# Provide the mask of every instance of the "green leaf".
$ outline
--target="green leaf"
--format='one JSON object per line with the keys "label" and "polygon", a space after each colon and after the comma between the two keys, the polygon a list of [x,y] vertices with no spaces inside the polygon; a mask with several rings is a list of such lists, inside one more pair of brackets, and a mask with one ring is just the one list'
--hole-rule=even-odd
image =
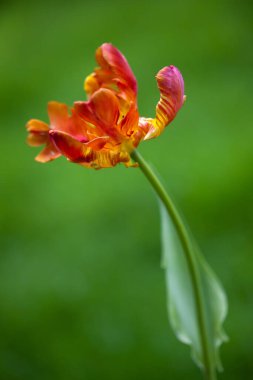
{"label": "green leaf", "polygon": [[[161,203],[162,231],[162,241],[163,255],[162,264],[166,274],[166,280],[169,318],[172,327],[178,339],[182,342],[191,346],[192,356],[197,365],[204,368],[203,342],[200,338],[199,325],[196,310],[196,292],[194,288],[191,274],[184,250],[172,221],[167,212],[166,208]],[[198,276],[204,323],[204,327],[206,338],[206,344],[210,365],[213,371],[222,369],[221,363],[219,357],[219,346],[228,339],[223,330],[222,325],[227,313],[227,301],[225,293],[218,279],[198,250],[192,241],[192,259]]]}

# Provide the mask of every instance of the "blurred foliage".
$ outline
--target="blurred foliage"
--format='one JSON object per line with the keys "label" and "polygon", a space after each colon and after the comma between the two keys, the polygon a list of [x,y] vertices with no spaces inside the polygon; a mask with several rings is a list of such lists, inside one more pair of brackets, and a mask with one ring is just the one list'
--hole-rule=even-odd
{"label": "blurred foliage", "polygon": [[178,343],[167,323],[164,274],[160,267],[160,246],[159,215],[155,197],[139,170],[121,167],[95,172],[66,162],[63,158],[44,166],[33,161],[37,151],[25,145],[25,122],[31,118],[47,120],[46,105],[50,99],[70,103],[84,98],[82,81],[94,69],[94,50],[105,41],[112,42],[125,54],[135,73],[139,84],[139,106],[142,115],[153,116],[158,96],[154,76],[161,67],[171,64],[178,66],[185,77],[187,101],[177,118],[161,137],[142,144],[139,151],[156,167],[185,215],[208,261],[222,280],[228,294],[230,309],[225,327],[231,339],[221,350],[225,373],[219,376],[224,379],[253,379],[252,347],[253,283],[253,188],[252,67],[253,7],[250,1],[157,0],[153,1],[47,1],[7,1],[0,4],[0,53],[1,181],[0,330],[0,380],[139,379],[154,380],[167,379],[198,379],[200,375],[188,355],[188,348]]}

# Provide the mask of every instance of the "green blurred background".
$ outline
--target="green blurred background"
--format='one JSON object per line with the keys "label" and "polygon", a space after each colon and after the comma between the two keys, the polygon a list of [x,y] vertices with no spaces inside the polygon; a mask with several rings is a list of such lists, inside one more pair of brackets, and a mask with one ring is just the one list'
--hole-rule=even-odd
{"label": "green blurred background", "polygon": [[154,194],[139,169],[126,169],[122,166],[95,172],[69,163],[62,158],[45,165],[35,163],[34,157],[38,151],[25,145],[25,124],[31,117],[47,121],[46,106],[49,99],[69,103],[84,99],[82,80],[94,69],[94,50],[103,42],[112,42],[125,54],[138,80],[139,88],[138,104],[142,115],[153,116],[158,93],[154,76],[162,66],[173,64],[179,67],[185,79],[187,102],[174,122],[161,137],[142,144],[139,150],[158,170],[183,212],[208,261],[222,280],[228,294],[230,307],[225,326],[231,341],[222,347],[221,354],[225,370],[219,379],[253,379],[252,317],[253,313],[253,232],[253,91],[253,16],[252,1],[155,1],[74,1],[64,2],[42,1],[0,2],[1,177],[0,336],[0,380],[77,380],[114,379],[129,380],[200,379],[201,375],[189,357],[189,348],[179,343],[169,327],[166,314],[164,273],[160,267],[160,249],[159,212]]}

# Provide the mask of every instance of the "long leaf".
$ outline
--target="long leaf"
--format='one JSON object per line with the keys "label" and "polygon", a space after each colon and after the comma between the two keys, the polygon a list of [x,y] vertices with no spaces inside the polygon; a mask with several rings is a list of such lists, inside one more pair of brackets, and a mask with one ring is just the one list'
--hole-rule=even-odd
{"label": "long leaf", "polygon": [[[204,368],[203,349],[199,332],[199,325],[196,312],[196,302],[192,280],[188,265],[183,249],[172,221],[162,203],[161,205],[162,231],[162,242],[163,254],[162,264],[166,274],[167,295],[169,316],[171,325],[178,339],[182,342],[191,346],[193,360],[201,367]],[[219,347],[227,338],[223,330],[222,325],[227,313],[227,301],[225,293],[218,279],[198,250],[194,247],[193,254],[193,260],[199,276],[201,288],[201,293],[204,316],[204,321],[206,332],[208,352],[212,367],[221,370],[222,368],[219,356]]]}

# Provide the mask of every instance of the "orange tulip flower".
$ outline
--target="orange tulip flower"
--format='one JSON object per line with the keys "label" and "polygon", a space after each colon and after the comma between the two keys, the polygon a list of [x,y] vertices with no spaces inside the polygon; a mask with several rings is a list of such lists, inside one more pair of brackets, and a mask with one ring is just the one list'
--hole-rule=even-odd
{"label": "orange tulip flower", "polygon": [[35,159],[40,162],[48,162],[62,155],[72,162],[96,169],[112,167],[121,162],[128,166],[134,166],[130,155],[140,142],[158,136],[169,123],[173,120],[184,101],[184,82],[180,72],[175,66],[167,66],[160,70],[156,76],[158,87],[160,91],[160,99],[156,107],[156,118],[149,118],[139,117],[137,105],[137,83],[133,73],[125,57],[112,44],[106,43],[96,50],[96,59],[99,66],[85,79],[84,88],[88,97],[88,101],[76,101],[70,111],[65,104],[51,101],[48,105],[49,125],[34,118],[27,123],[28,137],[28,144],[35,146],[45,144],[45,148]]}

